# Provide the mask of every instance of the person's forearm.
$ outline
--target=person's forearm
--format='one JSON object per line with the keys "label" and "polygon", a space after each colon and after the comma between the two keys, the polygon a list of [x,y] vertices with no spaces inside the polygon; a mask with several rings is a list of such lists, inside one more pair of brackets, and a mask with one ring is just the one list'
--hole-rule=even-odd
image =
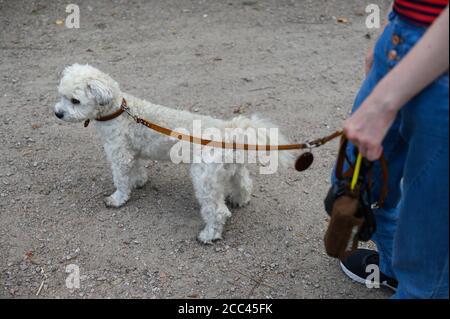
{"label": "person's forearm", "polygon": [[377,86],[369,98],[373,99],[390,111],[396,112],[411,99],[446,71],[449,69],[449,8],[447,8],[428,30],[423,37],[411,51],[404,58]]}

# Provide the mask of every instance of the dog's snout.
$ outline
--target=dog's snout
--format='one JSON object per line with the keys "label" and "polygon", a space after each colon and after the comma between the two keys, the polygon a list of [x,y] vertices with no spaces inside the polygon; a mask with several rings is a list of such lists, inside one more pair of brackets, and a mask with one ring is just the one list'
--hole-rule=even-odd
{"label": "dog's snout", "polygon": [[64,113],[60,112],[55,112],[55,116],[60,119],[62,119],[64,117]]}

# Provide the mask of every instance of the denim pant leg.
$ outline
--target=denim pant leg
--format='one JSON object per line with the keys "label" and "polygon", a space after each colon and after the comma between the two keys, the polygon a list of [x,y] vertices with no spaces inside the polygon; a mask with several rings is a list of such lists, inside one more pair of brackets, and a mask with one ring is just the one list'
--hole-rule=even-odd
{"label": "denim pant leg", "polygon": [[402,202],[400,206],[400,214],[394,242],[393,261],[393,268],[399,283],[399,288],[393,298],[449,298],[449,157],[449,96],[448,73],[430,86],[403,108],[403,122],[401,128],[402,134],[409,143],[409,148],[405,163]]}
{"label": "denim pant leg", "polygon": [[[395,277],[392,267],[392,254],[394,237],[399,213],[397,207],[401,197],[401,191],[400,187],[407,148],[407,145],[400,134],[399,129],[401,122],[401,114],[399,114],[390,129],[383,143],[384,153],[386,159],[388,163],[389,174],[388,187],[389,191],[384,206],[374,211],[377,225],[377,229],[372,239],[376,243],[380,257],[380,271],[391,277]],[[363,83],[357,96],[353,107],[352,112],[356,111],[370,94],[382,78],[388,73],[389,69],[383,61],[385,48],[392,38],[394,26],[391,24],[386,27],[384,32],[379,39],[375,48],[375,60],[371,70]],[[378,199],[383,183],[380,165],[377,162],[374,166],[374,185],[372,195],[374,202]],[[351,161],[355,161],[354,147],[350,142],[347,149],[347,155]],[[334,172],[331,182],[335,182]]]}
{"label": "denim pant leg", "polygon": [[[380,257],[380,271],[391,277],[395,277],[392,267],[392,254],[394,237],[399,213],[397,207],[401,197],[401,191],[400,186],[403,173],[403,168],[407,149],[407,145],[399,132],[401,120],[401,115],[399,114],[390,129],[383,143],[384,154],[388,164],[389,175],[388,186],[389,192],[383,207],[374,211],[377,229],[372,238],[376,244]],[[364,101],[385,74],[375,64],[367,78],[364,82],[357,96],[352,112],[355,112]],[[378,198],[383,184],[381,169],[379,163],[374,164],[373,183],[374,181],[372,197],[375,202]],[[351,161],[355,161],[354,151],[354,147],[350,142],[346,152]]]}

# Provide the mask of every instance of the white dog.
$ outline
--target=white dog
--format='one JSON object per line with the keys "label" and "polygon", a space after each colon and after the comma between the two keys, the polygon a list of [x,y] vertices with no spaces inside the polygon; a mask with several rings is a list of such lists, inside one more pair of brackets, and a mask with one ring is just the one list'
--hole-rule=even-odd
{"label": "white dog", "polygon": [[[240,116],[228,121],[168,108],[141,100],[121,92],[118,83],[106,74],[89,65],[75,64],[64,69],[58,90],[62,99],[55,105],[55,115],[62,120],[70,122],[80,122],[93,119],[93,124],[102,141],[108,159],[111,164],[114,183],[116,190],[113,194],[105,198],[106,205],[110,207],[119,207],[127,202],[133,188],[144,186],[148,178],[145,160],[170,160],[171,149],[179,140],[158,133],[136,122],[125,113],[107,121],[94,121],[119,111],[124,98],[132,113],[159,125],[170,128],[193,128],[193,120],[201,120],[201,126],[218,128],[223,131],[228,128],[276,128],[271,123],[255,118],[250,119]],[[208,243],[221,238],[224,225],[231,213],[226,204],[226,200],[233,206],[241,207],[249,203],[251,197],[252,183],[248,170],[243,163],[202,163],[191,164],[191,174],[196,197],[201,207],[201,215],[206,225],[197,238],[202,242]],[[269,135],[258,136],[257,144],[286,144],[286,139],[279,135],[277,141],[271,140]],[[289,151],[276,154],[280,164],[284,166],[291,163],[292,155]]]}

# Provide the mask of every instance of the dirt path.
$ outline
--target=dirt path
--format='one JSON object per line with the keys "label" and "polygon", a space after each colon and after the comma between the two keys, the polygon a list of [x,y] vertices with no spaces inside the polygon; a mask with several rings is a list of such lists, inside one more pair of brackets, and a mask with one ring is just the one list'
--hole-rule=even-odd
{"label": "dirt path", "polygon": [[[186,167],[165,163],[150,164],[150,181],[145,188],[134,193],[131,201],[121,209],[107,209],[101,198],[113,189],[110,171],[93,129],[58,121],[53,114],[59,75],[64,66],[75,62],[91,64],[112,75],[126,92],[161,104],[226,118],[235,116],[233,111],[240,106],[244,114],[259,113],[282,125],[294,142],[326,134],[340,127],[362,79],[362,61],[370,42],[362,14],[368,1],[308,0],[228,1],[76,1],[81,11],[81,29],[68,29],[54,22],[66,17],[64,1],[0,1],[0,297],[34,297],[40,288],[39,297],[83,298],[104,297],[166,298],[179,297],[202,298],[248,297],[255,298],[383,298],[390,295],[386,290],[369,290],[354,284],[342,274],[336,261],[325,256],[322,240],[327,220],[322,203],[328,184],[328,178],[337,146],[333,143],[318,150],[313,168],[301,175],[290,169],[273,176],[254,175],[255,186],[254,199],[248,207],[236,211],[226,227],[225,239],[212,246],[202,246],[194,239],[202,224]],[[65,267],[70,264],[79,265],[81,277],[81,289],[67,289]],[[335,22],[338,16],[349,19],[347,24]],[[386,9],[387,1],[376,1]]]}

